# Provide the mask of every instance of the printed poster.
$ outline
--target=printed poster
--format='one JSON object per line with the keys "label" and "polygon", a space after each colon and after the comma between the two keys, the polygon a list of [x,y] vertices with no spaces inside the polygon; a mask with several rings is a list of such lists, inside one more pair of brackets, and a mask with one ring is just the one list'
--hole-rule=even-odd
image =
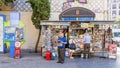
{"label": "printed poster", "polygon": [[3,52],[3,18],[4,17],[0,16],[0,52]]}
{"label": "printed poster", "polygon": [[110,44],[108,48],[110,48],[108,50],[109,54],[109,58],[116,58],[117,54],[117,45],[113,44],[111,44],[111,46]]}

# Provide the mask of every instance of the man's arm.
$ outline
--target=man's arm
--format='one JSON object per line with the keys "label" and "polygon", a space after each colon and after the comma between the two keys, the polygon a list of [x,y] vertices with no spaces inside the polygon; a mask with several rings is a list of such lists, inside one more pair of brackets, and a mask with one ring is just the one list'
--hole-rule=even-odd
{"label": "man's arm", "polygon": [[84,35],[83,42],[85,42],[85,37]]}
{"label": "man's arm", "polygon": [[92,43],[92,37],[90,35],[90,40]]}

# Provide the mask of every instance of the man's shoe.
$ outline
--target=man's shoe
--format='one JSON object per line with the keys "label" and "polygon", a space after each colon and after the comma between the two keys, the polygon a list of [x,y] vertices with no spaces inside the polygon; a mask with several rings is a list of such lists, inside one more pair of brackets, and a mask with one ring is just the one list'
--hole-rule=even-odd
{"label": "man's shoe", "polygon": [[84,56],[83,59],[86,59]]}
{"label": "man's shoe", "polygon": [[62,65],[64,62],[61,62]]}
{"label": "man's shoe", "polygon": [[74,57],[70,57],[70,59],[74,59]]}

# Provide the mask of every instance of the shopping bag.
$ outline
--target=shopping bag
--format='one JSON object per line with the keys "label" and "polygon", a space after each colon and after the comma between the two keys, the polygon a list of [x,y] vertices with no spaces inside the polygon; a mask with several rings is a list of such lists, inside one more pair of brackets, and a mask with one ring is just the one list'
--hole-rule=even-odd
{"label": "shopping bag", "polygon": [[55,60],[57,58],[57,54],[54,52],[52,52],[51,60]]}
{"label": "shopping bag", "polygon": [[73,44],[69,44],[69,48],[75,50],[76,48],[75,44],[71,43]]}
{"label": "shopping bag", "polygon": [[67,51],[65,51],[65,56],[68,57],[69,56],[69,52]]}

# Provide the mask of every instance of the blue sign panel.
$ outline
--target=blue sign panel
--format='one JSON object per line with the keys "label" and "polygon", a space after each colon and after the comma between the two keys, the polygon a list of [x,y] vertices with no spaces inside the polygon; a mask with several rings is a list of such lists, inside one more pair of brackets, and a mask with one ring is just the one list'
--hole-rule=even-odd
{"label": "blue sign panel", "polygon": [[61,19],[64,21],[93,21],[94,19],[94,17],[66,17]]}
{"label": "blue sign panel", "polygon": [[14,57],[15,49],[15,43],[16,42],[12,41],[10,43],[10,57],[14,58],[12,57]]}
{"label": "blue sign panel", "polygon": [[72,17],[68,19],[71,21],[75,21],[76,19],[77,18],[72,18]]}
{"label": "blue sign panel", "polygon": [[81,17],[77,19],[80,21],[93,21],[95,19],[92,17]]}
{"label": "blue sign panel", "polygon": [[66,17],[61,19],[64,21],[76,21],[76,18],[74,17]]}
{"label": "blue sign panel", "polygon": [[15,32],[16,28],[11,26],[7,26],[9,27],[5,27],[4,32],[4,40],[13,41],[15,40]]}
{"label": "blue sign panel", "polygon": [[69,18],[62,18],[62,21],[70,21]]}

